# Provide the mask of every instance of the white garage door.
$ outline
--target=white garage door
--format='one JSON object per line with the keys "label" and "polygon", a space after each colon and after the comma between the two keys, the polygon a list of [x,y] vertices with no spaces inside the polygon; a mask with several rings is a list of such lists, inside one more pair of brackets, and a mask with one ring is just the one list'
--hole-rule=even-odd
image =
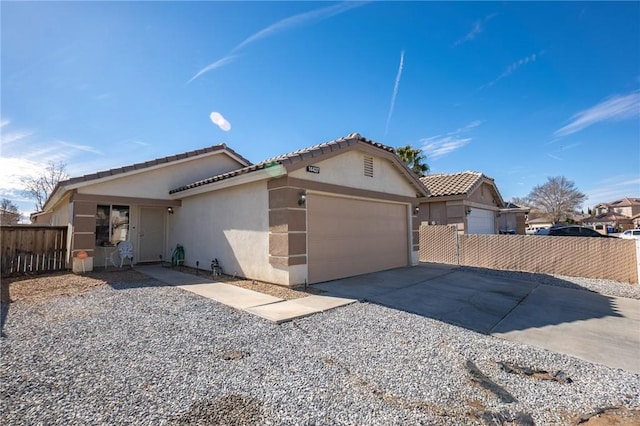
{"label": "white garage door", "polygon": [[480,209],[472,208],[467,218],[468,234],[494,234],[495,232],[494,214],[492,211]]}
{"label": "white garage door", "polygon": [[307,200],[308,279],[310,283],[320,282],[408,265],[408,225],[406,205],[352,199],[313,194],[309,194]]}

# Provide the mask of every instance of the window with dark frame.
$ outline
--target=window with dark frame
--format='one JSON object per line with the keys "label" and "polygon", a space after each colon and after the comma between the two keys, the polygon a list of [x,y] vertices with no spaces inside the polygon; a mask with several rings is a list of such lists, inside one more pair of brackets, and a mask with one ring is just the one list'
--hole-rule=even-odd
{"label": "window with dark frame", "polygon": [[115,245],[121,241],[125,241],[129,239],[129,225],[130,207],[122,205],[98,205],[96,213],[96,246],[104,246]]}

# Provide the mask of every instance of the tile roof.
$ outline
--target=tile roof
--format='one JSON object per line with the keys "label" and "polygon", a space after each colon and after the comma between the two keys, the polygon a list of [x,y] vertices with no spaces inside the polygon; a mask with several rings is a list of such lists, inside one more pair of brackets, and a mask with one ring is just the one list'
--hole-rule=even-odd
{"label": "tile roof", "polygon": [[440,196],[467,195],[481,182],[483,178],[487,179],[493,182],[493,179],[488,177],[481,173],[473,171],[467,171],[451,174],[431,174],[420,178],[421,182],[425,185],[433,197]]}
{"label": "tile roof", "polygon": [[608,206],[615,207],[627,207],[629,206],[640,205],[640,198],[628,197],[622,198],[624,199],[614,201],[610,203],[602,203]]}
{"label": "tile roof", "polygon": [[621,214],[611,211],[604,213],[594,216],[588,217],[581,222],[588,223],[603,221],[612,221],[627,220],[631,220],[631,218]]}
{"label": "tile roof", "polygon": [[358,143],[364,143],[387,152],[395,153],[394,148],[370,140],[363,137],[358,133],[352,133],[344,137],[289,153],[270,158],[259,163],[243,168],[215,176],[186,185],[171,190],[169,193],[172,194],[231,178],[236,176],[253,172],[277,165],[287,166],[295,163],[301,161],[321,156],[331,152],[343,149]]}
{"label": "tile roof", "polygon": [[58,186],[67,185],[98,179],[105,177],[112,176],[136,170],[140,170],[154,166],[201,155],[203,154],[225,150],[247,164],[252,164],[251,162],[240,155],[223,143],[200,149],[187,152],[180,154],[163,157],[141,163],[137,163],[132,165],[121,167],[73,178],[59,182]]}

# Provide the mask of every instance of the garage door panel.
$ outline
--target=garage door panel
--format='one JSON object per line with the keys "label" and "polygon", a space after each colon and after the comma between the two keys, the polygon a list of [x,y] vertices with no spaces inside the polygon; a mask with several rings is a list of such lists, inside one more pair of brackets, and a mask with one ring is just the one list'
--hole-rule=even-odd
{"label": "garage door panel", "polygon": [[407,211],[405,205],[310,194],[307,201],[308,223],[308,254],[309,282],[319,282],[408,265],[408,242]]}
{"label": "garage door panel", "polygon": [[467,218],[467,234],[495,234],[495,225],[494,214],[492,211],[474,208],[472,208]]}

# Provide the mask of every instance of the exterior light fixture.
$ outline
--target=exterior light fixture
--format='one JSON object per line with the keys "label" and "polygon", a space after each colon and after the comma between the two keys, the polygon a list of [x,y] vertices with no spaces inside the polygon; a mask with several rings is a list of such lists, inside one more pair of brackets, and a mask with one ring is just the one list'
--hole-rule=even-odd
{"label": "exterior light fixture", "polygon": [[419,206],[415,206],[414,210],[414,214],[417,215],[419,213],[420,209],[420,207]]}
{"label": "exterior light fixture", "polygon": [[172,207],[168,207],[167,210],[168,214],[174,214],[174,211]]}
{"label": "exterior light fixture", "polygon": [[300,206],[304,206],[306,203],[306,192],[304,191],[302,191],[299,195],[298,205]]}
{"label": "exterior light fixture", "polygon": [[471,213],[471,208],[469,207],[468,206],[465,210],[465,214],[468,215]]}

